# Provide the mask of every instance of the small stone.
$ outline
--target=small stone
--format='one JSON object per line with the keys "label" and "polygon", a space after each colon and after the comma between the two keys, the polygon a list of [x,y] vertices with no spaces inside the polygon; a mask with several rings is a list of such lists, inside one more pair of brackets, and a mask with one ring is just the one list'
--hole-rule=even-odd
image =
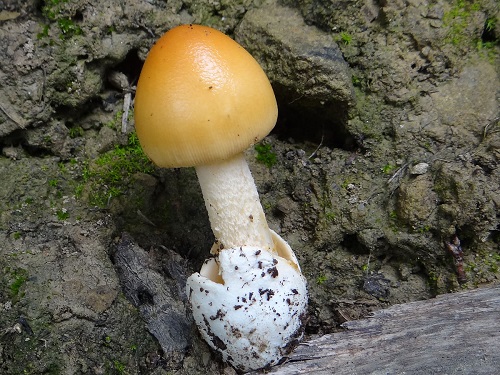
{"label": "small stone", "polygon": [[108,77],[107,77],[109,82],[113,87],[122,91],[126,90],[129,86],[128,78],[127,77],[124,73],[117,71],[113,71],[109,73]]}
{"label": "small stone", "polygon": [[2,154],[6,157],[10,158],[12,160],[18,160],[20,157],[20,152],[18,148],[16,147],[4,147],[2,150]]}
{"label": "small stone", "polygon": [[415,165],[410,168],[410,174],[413,175],[421,175],[427,173],[429,166],[429,164],[423,162]]}

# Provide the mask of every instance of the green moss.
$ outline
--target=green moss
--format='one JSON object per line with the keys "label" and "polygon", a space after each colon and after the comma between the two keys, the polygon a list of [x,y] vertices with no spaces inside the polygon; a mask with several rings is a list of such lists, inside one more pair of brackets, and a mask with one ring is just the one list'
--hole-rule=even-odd
{"label": "green moss", "polygon": [[[131,133],[128,138],[128,142],[125,146],[118,145],[112,150],[104,154],[94,161],[86,164],[83,171],[83,178],[85,186],[89,191],[89,200],[92,205],[96,205],[100,207],[106,207],[111,199],[125,193],[127,188],[131,181],[131,176],[136,172],[151,173],[154,169],[154,167],[142,150],[137,137],[135,133]],[[77,187],[80,196],[85,187]]]}
{"label": "green moss", "polygon": [[500,270],[500,254],[493,254],[491,255],[490,255],[488,260],[487,261],[489,268],[490,272],[494,273],[494,274],[498,275]]}
{"label": "green moss", "polygon": [[70,138],[75,138],[80,137],[84,135],[84,131],[82,127],[78,126],[73,126],[75,127],[70,128],[69,133]]}
{"label": "green moss", "polygon": [[398,166],[393,165],[389,163],[381,167],[381,171],[385,174],[392,174],[393,172],[397,167]]}
{"label": "green moss", "polygon": [[276,155],[272,150],[272,146],[269,144],[264,144],[260,143],[262,144],[257,144],[253,147],[257,153],[256,158],[257,161],[265,165],[269,168],[270,168],[276,164],[277,160]]}
{"label": "green moss", "polygon": [[67,3],[69,1],[67,0],[45,0],[43,5],[42,8],[42,13],[50,20],[55,20],[60,13],[62,12],[63,8],[63,4]]}
{"label": "green moss", "polygon": [[24,269],[20,268],[9,270],[9,276],[12,281],[9,285],[9,292],[11,299],[17,301],[18,297],[22,297],[21,289],[28,279],[28,271]]}
{"label": "green moss", "polygon": [[346,180],[345,178],[341,184],[341,188],[343,189],[347,189],[347,187],[353,182],[350,179],[346,178]]}
{"label": "green moss", "polygon": [[497,17],[490,17],[486,19],[484,25],[483,34],[481,38],[477,43],[477,48],[480,54],[485,57],[493,64],[495,63],[495,60],[498,54],[498,48],[495,48],[499,45],[500,39],[498,35],[496,35],[495,31],[497,27]]}
{"label": "green moss", "polygon": [[62,34],[60,36],[61,39],[66,39],[71,37],[75,35],[81,35],[82,33],[82,29],[77,25],[69,18],[68,17],[64,17],[57,20],[57,23]]}
{"label": "green moss", "polygon": [[69,214],[66,209],[62,208],[57,210],[56,213],[58,220],[63,221],[69,218]]}
{"label": "green moss", "polygon": [[325,218],[327,221],[334,222],[336,217],[336,214],[334,212],[327,210],[325,213]]}
{"label": "green moss", "polygon": [[480,10],[480,4],[474,1],[470,2],[465,0],[456,0],[452,8],[443,16],[444,25],[448,27],[448,33],[445,39],[444,38],[445,43],[450,43],[455,46],[470,45],[471,42],[467,33],[467,29],[469,26],[472,13]]}
{"label": "green moss", "polygon": [[104,342],[105,347],[106,346],[109,346],[111,344],[112,340],[110,336],[108,335],[103,338]]}
{"label": "green moss", "polygon": [[430,225],[424,225],[422,226],[418,228],[417,227],[417,232],[422,233],[420,234],[424,234],[430,231],[431,228]]}
{"label": "green moss", "polygon": [[75,186],[74,193],[76,198],[81,198],[84,190],[85,185],[83,183],[79,183]]}
{"label": "green moss", "polygon": [[113,363],[114,368],[118,373],[119,374],[125,374],[127,373],[126,369],[126,365],[117,360],[114,360]]}
{"label": "green moss", "polygon": [[49,34],[50,26],[47,24],[43,24],[41,25],[42,29],[37,35],[37,39],[41,39],[48,38]]}
{"label": "green moss", "polygon": [[351,44],[352,40],[352,36],[350,34],[345,32],[341,32],[340,35],[340,42],[344,44],[344,45],[348,45]]}
{"label": "green moss", "polygon": [[70,12],[66,5],[69,4],[69,0],[45,0],[42,7],[42,14],[51,22],[48,24],[42,25],[42,31],[36,35],[38,39],[48,38],[51,25],[55,24],[60,32],[59,38],[63,40],[68,39],[76,35],[81,35],[83,32],[81,28],[73,21],[74,14]]}
{"label": "green moss", "polygon": [[357,87],[361,87],[361,78],[358,76],[354,74],[353,74],[351,78],[353,86]]}
{"label": "green moss", "polygon": [[[121,124],[122,120],[123,112],[122,110],[118,110],[110,121],[106,122],[105,126],[106,126],[114,130],[121,130]],[[127,119],[130,122],[133,118],[133,111],[129,111]]]}
{"label": "green moss", "polygon": [[321,285],[325,283],[328,279],[325,275],[319,275],[316,279],[316,283],[317,285]]}
{"label": "green moss", "polygon": [[483,282],[499,278],[500,262],[500,254],[496,253],[491,253],[485,249],[477,249],[474,255],[473,262],[467,255],[464,261],[464,268],[473,285],[478,285]]}

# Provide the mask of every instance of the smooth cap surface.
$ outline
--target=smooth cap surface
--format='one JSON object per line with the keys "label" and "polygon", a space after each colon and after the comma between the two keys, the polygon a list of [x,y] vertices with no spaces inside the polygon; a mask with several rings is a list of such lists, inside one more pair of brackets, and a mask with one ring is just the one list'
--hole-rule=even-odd
{"label": "smooth cap surface", "polygon": [[252,56],[241,46],[223,33],[208,27],[197,25],[183,25],[172,29],[163,35],[152,48],[147,57],[138,82],[135,100],[135,120],[138,137],[145,152],[160,167],[180,167],[207,164],[227,159],[243,151],[266,136],[275,125],[277,117],[277,104],[271,85],[263,70]]}

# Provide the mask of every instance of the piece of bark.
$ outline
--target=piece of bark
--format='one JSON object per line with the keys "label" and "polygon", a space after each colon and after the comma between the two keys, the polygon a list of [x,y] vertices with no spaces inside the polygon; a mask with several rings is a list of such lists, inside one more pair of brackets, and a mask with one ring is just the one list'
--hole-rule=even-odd
{"label": "piece of bark", "polygon": [[[124,232],[117,246],[114,260],[125,296],[139,311],[146,324],[148,330],[158,341],[166,356],[176,358],[177,362],[181,363],[184,354],[191,343],[191,319],[187,313],[184,303],[185,296],[183,291],[186,277],[182,275],[180,270],[182,266],[173,252],[163,248],[164,256],[168,258],[169,278],[155,269],[160,266],[148,253],[135,243],[130,235]],[[179,284],[183,285],[180,289]]]}
{"label": "piece of bark", "polygon": [[300,374],[385,374],[489,374],[500,374],[500,286],[438,296],[434,299],[398,305],[374,313],[367,319],[347,322],[342,325],[347,331],[327,335],[302,343],[284,365],[273,368],[266,373],[287,375]]}

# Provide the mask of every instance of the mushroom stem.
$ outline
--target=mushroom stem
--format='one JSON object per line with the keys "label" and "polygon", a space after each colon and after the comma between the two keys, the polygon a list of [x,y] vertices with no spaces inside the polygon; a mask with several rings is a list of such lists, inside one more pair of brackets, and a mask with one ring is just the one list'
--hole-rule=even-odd
{"label": "mushroom stem", "polygon": [[242,246],[254,246],[275,253],[273,240],[262,208],[254,181],[243,153],[239,153],[230,159],[208,165],[196,166],[196,171],[202,191],[212,230],[218,243],[218,250],[226,248],[234,248]]}

